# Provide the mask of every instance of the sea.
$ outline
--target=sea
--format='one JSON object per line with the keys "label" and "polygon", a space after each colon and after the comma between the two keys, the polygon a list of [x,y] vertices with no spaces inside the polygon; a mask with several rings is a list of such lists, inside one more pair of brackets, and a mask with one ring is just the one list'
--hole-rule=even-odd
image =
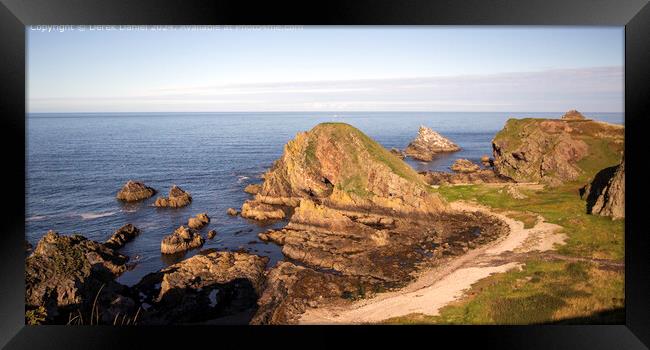
{"label": "sea", "polygon": [[[283,146],[299,132],[309,130],[321,122],[343,122],[353,125],[387,148],[404,149],[417,134],[419,125],[431,127],[460,146],[462,151],[442,155],[428,163],[405,159],[416,170],[450,171],[449,166],[459,157],[478,162],[483,154],[491,155],[491,140],[509,118],[535,117],[558,118],[564,113],[500,112],[275,112],[271,113],[31,113],[26,117],[26,240],[34,245],[49,229],[64,234],[79,233],[92,240],[103,241],[124,224],[131,223],[141,230],[140,235],[120,250],[135,266],[117,279],[128,286],[137,283],[143,276],[198,253],[199,249],[168,257],[160,253],[160,243],[163,237],[187,222],[188,218],[202,212],[207,212],[212,221],[201,231],[216,230],[216,238],[207,241],[201,249],[211,248],[234,251],[243,249],[252,253],[270,257],[270,267],[283,258],[280,247],[259,240],[256,235],[271,228],[283,227],[287,222],[277,222],[265,225],[244,218],[227,216],[226,211],[229,207],[240,208],[243,202],[251,196],[243,192],[245,185],[262,182],[261,176],[283,152]],[[142,203],[128,204],[116,200],[115,194],[128,179],[142,181],[158,190],[158,194]],[[153,203],[158,195],[166,195],[173,183],[192,194],[193,200],[189,206],[176,209],[154,208]],[[584,113],[588,118],[624,125],[624,113]]]}

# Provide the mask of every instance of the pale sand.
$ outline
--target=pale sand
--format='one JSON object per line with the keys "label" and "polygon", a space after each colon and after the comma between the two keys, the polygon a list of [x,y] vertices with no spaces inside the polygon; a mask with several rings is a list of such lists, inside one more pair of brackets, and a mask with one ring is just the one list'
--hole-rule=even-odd
{"label": "pale sand", "polygon": [[382,293],[375,297],[345,305],[312,309],[307,309],[298,322],[302,324],[347,324],[380,322],[389,318],[415,313],[430,315],[437,315],[440,308],[462,297],[467,289],[474,283],[494,273],[504,272],[522,265],[514,259],[517,254],[538,250],[543,251],[554,249],[555,244],[563,244],[566,237],[558,232],[562,227],[546,222],[540,217],[534,227],[525,230],[523,223],[479,205],[459,201],[451,204],[453,209],[465,211],[481,211],[497,217],[509,225],[510,233],[485,246],[470,251],[462,256],[452,259],[438,267],[422,271],[414,282],[397,291]]}

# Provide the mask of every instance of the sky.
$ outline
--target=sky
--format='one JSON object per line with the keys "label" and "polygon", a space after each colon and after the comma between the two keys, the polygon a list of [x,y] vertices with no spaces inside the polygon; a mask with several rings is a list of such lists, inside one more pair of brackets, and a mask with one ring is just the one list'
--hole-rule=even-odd
{"label": "sky", "polygon": [[555,112],[577,109],[584,112],[622,112],[624,107],[624,27],[465,27],[443,26],[312,27],[308,26],[280,27],[163,27],[35,26],[27,28],[27,108],[30,113],[57,112],[206,112],[255,111],[488,111]]}

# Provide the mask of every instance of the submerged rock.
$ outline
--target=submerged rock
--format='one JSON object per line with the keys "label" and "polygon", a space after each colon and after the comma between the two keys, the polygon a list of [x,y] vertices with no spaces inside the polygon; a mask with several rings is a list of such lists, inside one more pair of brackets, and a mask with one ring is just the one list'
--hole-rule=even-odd
{"label": "submerged rock", "polygon": [[208,217],[207,213],[200,213],[193,217],[188,220],[188,224],[189,228],[197,230],[200,229],[206,225],[210,222],[210,218]]}
{"label": "submerged rock", "polygon": [[114,249],[118,249],[124,246],[128,242],[134,239],[140,232],[138,228],[131,224],[127,224],[117,229],[113,234],[104,244],[108,247]]}
{"label": "submerged rock", "polygon": [[583,199],[585,197],[587,204],[587,213],[596,215],[609,216],[613,219],[621,219],[625,217],[625,162],[623,157],[622,162],[617,166],[606,168],[597,173],[592,182],[581,190]]}
{"label": "submerged rock", "polygon": [[492,142],[495,169],[497,173],[511,178],[518,182],[538,182],[554,186],[570,181],[576,180],[582,176],[589,177],[595,175],[585,171],[606,167],[611,158],[620,159],[624,143],[624,126],[588,120],[577,123],[571,121],[555,119],[528,119],[510,119],[499,133],[494,138]]}
{"label": "submerged rock", "polygon": [[192,199],[191,195],[174,184],[170,189],[168,197],[158,197],[156,200],[154,205],[157,207],[170,207],[174,208],[181,207],[185,206],[191,203]]}
{"label": "submerged rock", "polygon": [[138,201],[152,197],[156,193],[155,189],[147,186],[141,182],[129,180],[121,189],[117,194],[116,198],[123,201],[130,202]]}
{"label": "submerged rock", "polygon": [[560,118],[563,120],[585,120],[586,118],[581,113],[576,110],[569,110]]}
{"label": "submerged rock", "polygon": [[128,293],[127,288],[112,280],[126,271],[128,258],[103,244],[89,240],[80,235],[63,236],[53,231],[48,231],[39,242],[31,255],[26,259],[25,274],[25,304],[27,311],[43,307],[47,315],[46,323],[64,323],[69,314],[81,310],[90,310],[90,305],[97,296],[99,305],[113,304],[113,309],[102,308],[102,320],[107,321],[112,315],[111,310],[132,311],[133,300],[119,293]]}
{"label": "submerged rock", "polygon": [[260,191],[261,187],[261,185],[257,184],[249,184],[251,185],[247,185],[244,189],[244,192],[255,195],[256,194]]}
{"label": "submerged rock", "polygon": [[460,173],[473,173],[479,170],[480,170],[480,166],[466,159],[457,159],[452,165],[450,168],[455,172]]}
{"label": "submerged rock", "polygon": [[197,248],[203,245],[204,239],[196,230],[182,226],[180,226],[170,235],[164,237],[161,243],[161,252],[164,254],[172,254]]}
{"label": "submerged rock", "polygon": [[228,208],[227,210],[227,214],[231,216],[235,216],[239,215],[239,211],[234,208]]}
{"label": "submerged rock", "polygon": [[417,137],[409,144],[405,150],[405,155],[421,161],[431,161],[435,155],[439,153],[460,151],[460,147],[440,134],[425,126],[420,126]]}
{"label": "submerged rock", "polygon": [[143,315],[142,324],[174,324],[204,321],[254,308],[263,287],[265,278],[264,271],[269,258],[243,253],[221,252],[208,250],[145,277],[135,287],[144,297],[144,301],[151,306]]}

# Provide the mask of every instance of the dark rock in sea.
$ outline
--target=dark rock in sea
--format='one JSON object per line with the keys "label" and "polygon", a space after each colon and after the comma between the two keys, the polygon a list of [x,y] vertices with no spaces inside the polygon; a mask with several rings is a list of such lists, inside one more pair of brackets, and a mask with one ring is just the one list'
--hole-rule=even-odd
{"label": "dark rock in sea", "polygon": [[170,207],[174,208],[181,207],[185,206],[191,203],[192,199],[191,195],[183,190],[179,186],[173,185],[170,190],[168,197],[158,197],[156,200],[154,205],[157,207]]}
{"label": "dark rock in sea", "polygon": [[189,228],[197,230],[200,229],[206,225],[210,222],[210,218],[208,217],[207,213],[200,213],[193,217],[188,220],[188,224]]}
{"label": "dark rock in sea", "polygon": [[457,159],[452,165],[450,168],[455,172],[460,173],[473,173],[481,169],[479,165],[475,164],[470,161],[466,159]]}
{"label": "dark rock in sea", "polygon": [[116,198],[123,201],[130,202],[138,201],[152,197],[156,193],[155,189],[147,186],[141,182],[129,180],[121,189],[117,194]]}
{"label": "dark rock in sea", "polygon": [[406,156],[408,156],[417,160],[426,161],[431,161],[436,154],[442,153],[459,151],[460,147],[440,134],[425,126],[420,126],[417,137],[408,145],[404,152]]}
{"label": "dark rock in sea", "polygon": [[247,185],[244,189],[244,192],[254,195],[258,193],[260,191],[261,187],[261,185],[257,184],[249,184],[251,185]]}
{"label": "dark rock in sea", "polygon": [[265,268],[269,258],[243,253],[221,252],[207,250],[187,259],[144,277],[134,288],[144,297],[143,302],[150,306],[144,311],[141,324],[181,324],[205,321],[255,308],[258,297],[261,293],[265,279]]}
{"label": "dark rock in sea", "polygon": [[235,216],[239,215],[239,211],[234,208],[228,208],[227,210],[227,214],[231,216]]}
{"label": "dark rock in sea", "polygon": [[526,118],[528,119],[510,119],[492,141],[495,171],[518,182],[538,182],[553,186],[557,186],[568,181],[573,181],[583,177],[590,177],[595,175],[591,169],[603,169],[613,159],[621,159],[624,143],[624,126],[588,120],[577,122],[570,120]]}
{"label": "dark rock in sea", "polygon": [[118,249],[124,246],[128,242],[134,239],[140,232],[138,228],[131,224],[127,224],[117,229],[113,234],[104,244],[108,247],[114,249]]}
{"label": "dark rock in sea", "polygon": [[611,219],[621,219],[625,217],[625,163],[624,158],[619,165],[606,168],[597,173],[592,182],[581,189],[581,196],[587,201],[587,213],[590,214],[613,217]]}
{"label": "dark rock in sea", "polygon": [[25,304],[27,310],[35,310],[42,306],[47,316],[45,323],[65,323],[71,315],[74,316],[81,312],[88,318],[92,307],[93,299],[98,298],[96,315],[103,322],[111,322],[117,309],[122,312],[135,312],[135,304],[131,298],[127,287],[113,281],[114,278],[126,271],[128,258],[103,244],[89,240],[80,235],[64,236],[50,230],[38,243],[32,255],[26,259],[25,282]]}
{"label": "dark rock in sea", "polygon": [[180,226],[170,235],[164,237],[161,243],[161,253],[166,254],[172,254],[197,248],[203,245],[204,239],[196,230],[182,226]]}

